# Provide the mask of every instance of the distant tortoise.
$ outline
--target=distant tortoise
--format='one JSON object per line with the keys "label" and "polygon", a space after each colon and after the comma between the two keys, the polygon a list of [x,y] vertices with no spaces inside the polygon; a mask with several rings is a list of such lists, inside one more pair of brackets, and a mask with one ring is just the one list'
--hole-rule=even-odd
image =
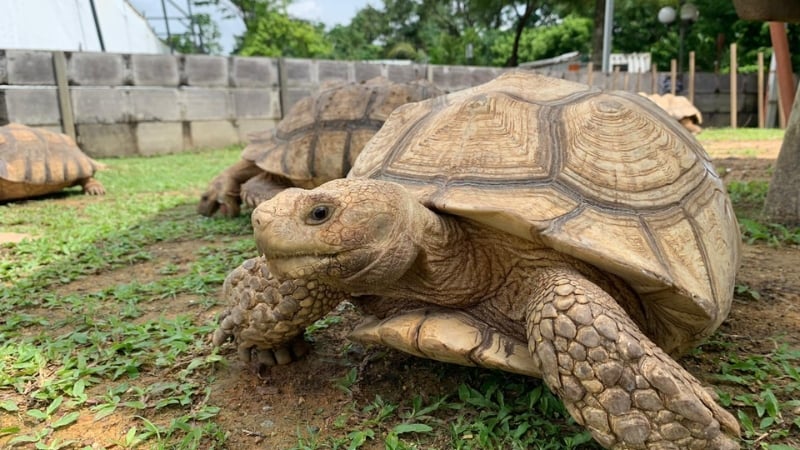
{"label": "distant tortoise", "polygon": [[406,103],[418,101],[442,94],[433,84],[421,80],[407,83],[394,83],[380,76],[361,83],[336,83],[323,88],[318,94],[301,99],[277,125],[275,129],[256,134],[241,155],[241,160],[226,169],[211,181],[198,206],[198,213],[209,217],[218,211],[225,216],[238,216],[241,201],[247,206],[254,207],[287,187],[311,188],[333,179],[344,177],[368,140],[377,132],[394,109]]}
{"label": "distant tortoise", "polygon": [[685,127],[689,131],[694,134],[699,134],[702,130],[702,113],[684,96],[677,96],[670,93],[661,95],[657,94],[647,94],[640,92],[639,94],[649,99],[654,102]]}
{"label": "distant tortoise", "polygon": [[228,276],[223,289],[229,308],[212,340],[217,345],[233,337],[244,360],[265,365],[288,363],[302,352],[302,330],[346,299],[371,316],[350,337],[363,342],[383,344],[419,356],[459,364],[489,367],[543,378],[579,424],[584,424],[602,446],[619,449],[737,448],[738,424],[695,379],[668,355],[680,354],[711,334],[727,316],[731,305],[740,241],[738,227],[727,193],[698,141],[649,100],[623,92],[602,92],[584,85],[524,72],[510,72],[484,85],[398,108],[362,152],[347,179],[332,181],[312,190],[289,189],[257,207],[252,216],[257,245],[263,257],[248,260]]}
{"label": "distant tortoise", "polygon": [[72,138],[66,135],[39,128],[32,128],[21,124],[11,123],[0,128],[0,201],[4,201],[28,198],[57,192],[69,186],[81,185],[85,193],[92,195],[100,195],[105,193],[102,184],[92,177],[99,165],[81,151]]}

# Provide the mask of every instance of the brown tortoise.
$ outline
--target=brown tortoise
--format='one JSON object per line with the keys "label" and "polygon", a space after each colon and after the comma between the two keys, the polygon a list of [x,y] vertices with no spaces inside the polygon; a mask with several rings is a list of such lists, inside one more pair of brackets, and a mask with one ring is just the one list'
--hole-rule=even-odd
{"label": "brown tortoise", "polygon": [[302,329],[346,299],[360,307],[369,318],[350,337],[364,342],[384,344],[418,356],[459,364],[489,367],[540,377],[563,401],[570,414],[604,447],[619,449],[738,448],[739,427],[734,417],[718,405],[702,384],[669,356],[681,354],[712,333],[729,313],[739,255],[739,230],[727,195],[704,150],[691,135],[652,102],[625,92],[603,92],[585,85],[513,71],[481,86],[398,108],[363,151],[347,179],[332,181],[312,190],[289,189],[260,205],[251,216],[261,257],[251,259],[230,274],[223,289],[230,306],[213,339],[217,345],[233,335],[243,359],[267,365],[288,363],[302,351]]}
{"label": "brown tortoise", "polygon": [[702,132],[702,113],[684,96],[679,96],[668,93],[662,95],[658,94],[648,94],[641,92],[639,94],[649,99],[654,102],[693,134],[698,134]]}
{"label": "brown tortoise", "polygon": [[344,177],[366,143],[380,128],[391,112],[399,106],[439,95],[443,93],[429,82],[420,80],[407,83],[394,83],[383,77],[377,77],[362,83],[335,83],[324,86],[318,94],[301,99],[277,125],[275,129],[255,134],[251,142],[244,150],[239,161],[226,169],[211,181],[198,206],[198,213],[209,217],[218,211],[225,216],[238,216],[242,202],[249,207],[254,207],[287,187],[311,188],[333,179]]}
{"label": "brown tortoise", "polygon": [[28,198],[53,193],[70,186],[81,185],[85,193],[92,195],[104,194],[105,190],[100,182],[91,177],[100,166],[80,150],[72,138],[66,135],[39,128],[32,128],[21,124],[11,123],[0,128],[0,201],[4,201]]}

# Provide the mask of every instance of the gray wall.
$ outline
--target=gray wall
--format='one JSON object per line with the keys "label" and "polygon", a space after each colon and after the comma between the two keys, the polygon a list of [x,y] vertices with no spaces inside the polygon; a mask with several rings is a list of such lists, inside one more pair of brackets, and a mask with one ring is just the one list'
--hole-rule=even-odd
{"label": "gray wall", "polygon": [[[333,80],[359,81],[381,75],[398,82],[426,78],[447,91],[459,90],[491,80],[504,70],[498,68],[430,65],[395,65],[342,61],[189,55],[156,55],[73,52],[66,54],[66,89],[79,143],[88,154],[97,157],[163,154],[198,148],[213,148],[246,141],[249,133],[271,128],[297,100],[318,90],[321,83]],[[0,124],[12,121],[61,131],[63,117],[60,106],[53,53],[46,51],[0,50]],[[696,85],[696,104],[704,115],[704,125],[727,126],[730,120],[729,76],[698,73]],[[651,75],[595,74],[592,83],[601,87],[651,92]],[[739,126],[753,125],[756,112],[755,76],[739,76]],[[548,75],[587,83],[587,73],[561,72]]]}

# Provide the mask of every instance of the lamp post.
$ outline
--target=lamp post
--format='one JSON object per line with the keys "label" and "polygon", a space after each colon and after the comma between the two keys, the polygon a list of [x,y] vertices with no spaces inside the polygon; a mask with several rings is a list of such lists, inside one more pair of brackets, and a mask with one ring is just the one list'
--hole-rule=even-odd
{"label": "lamp post", "polygon": [[699,10],[694,4],[681,2],[678,12],[672,7],[668,6],[661,8],[658,13],[658,21],[665,25],[672,25],[679,17],[679,46],[678,69],[679,74],[683,74],[684,44],[686,31],[690,25],[697,21],[699,14]]}

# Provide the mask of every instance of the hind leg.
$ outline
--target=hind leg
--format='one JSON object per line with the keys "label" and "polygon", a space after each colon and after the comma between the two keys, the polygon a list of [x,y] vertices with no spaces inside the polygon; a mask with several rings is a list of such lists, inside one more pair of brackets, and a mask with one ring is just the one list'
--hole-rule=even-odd
{"label": "hind leg", "polygon": [[527,322],[530,350],[541,366],[543,377],[548,386],[561,397],[574,419],[588,428],[596,440],[607,449],[738,449],[739,426],[733,416],[717,404],[698,381],[645,336],[611,296],[575,271],[552,269],[541,273],[535,281],[541,289],[529,306]]}

